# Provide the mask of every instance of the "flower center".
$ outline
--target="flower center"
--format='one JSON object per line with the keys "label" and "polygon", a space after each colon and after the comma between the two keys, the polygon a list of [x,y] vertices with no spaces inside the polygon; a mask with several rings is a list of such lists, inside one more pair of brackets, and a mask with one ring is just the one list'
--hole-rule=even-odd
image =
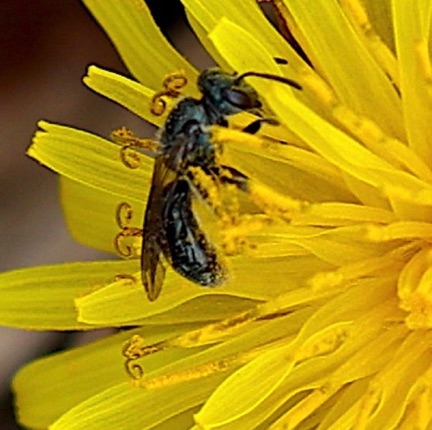
{"label": "flower center", "polygon": [[418,252],[405,266],[400,275],[398,283],[398,294],[400,301],[400,308],[409,313],[405,320],[406,325],[411,329],[427,329],[432,327],[432,247],[427,247]]}

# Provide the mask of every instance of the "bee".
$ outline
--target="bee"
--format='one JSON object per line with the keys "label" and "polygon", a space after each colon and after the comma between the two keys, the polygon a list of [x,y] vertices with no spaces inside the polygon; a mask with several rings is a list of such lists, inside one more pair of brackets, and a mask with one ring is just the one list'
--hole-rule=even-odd
{"label": "bee", "polygon": [[[261,104],[257,92],[245,81],[246,77],[256,77],[278,81],[297,89],[301,89],[299,84],[289,79],[264,73],[249,72],[238,75],[230,74],[218,68],[208,68],[199,75],[197,85],[202,95],[201,98],[186,97],[179,101],[169,114],[160,134],[159,151],[156,156],[142,234],[141,268],[143,284],[150,302],[156,300],[160,293],[164,280],[166,268],[163,259],[167,261],[176,272],[191,281],[202,286],[211,287],[221,284],[226,278],[226,270],[219,260],[216,250],[204,233],[192,209],[192,199],[194,194],[200,194],[206,199],[205,192],[194,185],[191,173],[192,168],[199,169],[214,181],[232,183],[244,192],[247,188],[247,178],[235,169],[217,163],[217,149],[211,141],[211,125],[228,126],[227,117],[242,111],[260,112]],[[258,118],[243,130],[249,133],[256,133],[264,122],[273,122],[267,118]]]}

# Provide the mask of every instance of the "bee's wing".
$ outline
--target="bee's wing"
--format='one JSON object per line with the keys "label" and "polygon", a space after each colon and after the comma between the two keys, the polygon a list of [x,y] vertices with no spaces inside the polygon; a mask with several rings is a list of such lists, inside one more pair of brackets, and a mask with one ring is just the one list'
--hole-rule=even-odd
{"label": "bee's wing", "polygon": [[153,173],[151,186],[144,219],[143,236],[143,240],[141,256],[141,265],[142,281],[149,300],[152,301],[156,300],[160,293],[163,283],[166,269],[162,261],[163,243],[165,236],[163,228],[162,210],[166,196],[164,194],[164,190],[167,184],[173,181],[177,180],[177,174],[167,167],[166,156],[161,155],[156,158]]}
{"label": "bee's wing", "polygon": [[[156,300],[161,290],[163,283],[166,269],[163,263],[162,258],[163,250],[167,249],[164,222],[162,214],[165,201],[173,199],[170,194],[175,191],[175,187],[166,187],[176,181],[185,173],[187,155],[193,145],[193,139],[188,132],[179,132],[170,143],[170,149],[164,153],[157,156],[155,162],[150,192],[144,219],[142,252],[141,255],[141,262],[142,280],[149,300],[152,301]],[[189,128],[191,123],[198,124],[195,120],[188,122]],[[169,255],[164,256],[169,259]]]}

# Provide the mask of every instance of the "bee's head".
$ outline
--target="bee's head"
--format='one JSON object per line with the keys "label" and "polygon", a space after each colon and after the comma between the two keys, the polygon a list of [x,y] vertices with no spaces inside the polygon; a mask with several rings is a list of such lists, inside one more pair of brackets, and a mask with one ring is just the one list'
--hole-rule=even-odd
{"label": "bee's head", "polygon": [[203,95],[203,101],[223,116],[235,114],[241,111],[246,111],[261,108],[261,103],[256,90],[243,79],[248,76],[254,76],[277,81],[288,84],[294,88],[301,89],[300,85],[293,81],[279,76],[255,72],[247,72],[240,75],[232,75],[218,68],[210,68],[203,71],[198,78],[198,86]]}
{"label": "bee's head", "polygon": [[218,111],[222,115],[230,115],[245,110],[257,109],[261,107],[257,92],[248,84],[234,75],[228,73],[218,68],[211,68],[203,71],[198,78],[198,86],[203,95],[204,101]]}

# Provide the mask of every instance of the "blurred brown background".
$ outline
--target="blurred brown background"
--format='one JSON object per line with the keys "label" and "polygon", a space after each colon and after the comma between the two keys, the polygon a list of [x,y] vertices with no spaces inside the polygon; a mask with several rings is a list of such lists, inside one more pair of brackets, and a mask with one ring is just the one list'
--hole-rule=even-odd
{"label": "blurred brown background", "polygon": [[[79,245],[70,238],[63,221],[58,200],[56,175],[25,155],[38,121],[44,119],[85,129],[106,136],[114,129],[124,125],[144,135],[153,136],[154,130],[138,118],[88,90],[80,81],[90,63],[127,74],[116,53],[102,31],[78,0],[64,0],[0,1],[0,191],[0,271],[4,271],[16,268],[78,260],[90,260],[104,257],[94,251]],[[33,358],[81,341],[74,335],[59,333],[36,333],[0,327],[0,430],[19,429],[13,418],[9,388],[11,377],[18,367]],[[160,27],[171,36],[183,52],[187,51],[197,67],[203,67],[207,61],[196,48],[196,42],[185,29],[181,7],[175,0],[157,1],[149,2]]]}

